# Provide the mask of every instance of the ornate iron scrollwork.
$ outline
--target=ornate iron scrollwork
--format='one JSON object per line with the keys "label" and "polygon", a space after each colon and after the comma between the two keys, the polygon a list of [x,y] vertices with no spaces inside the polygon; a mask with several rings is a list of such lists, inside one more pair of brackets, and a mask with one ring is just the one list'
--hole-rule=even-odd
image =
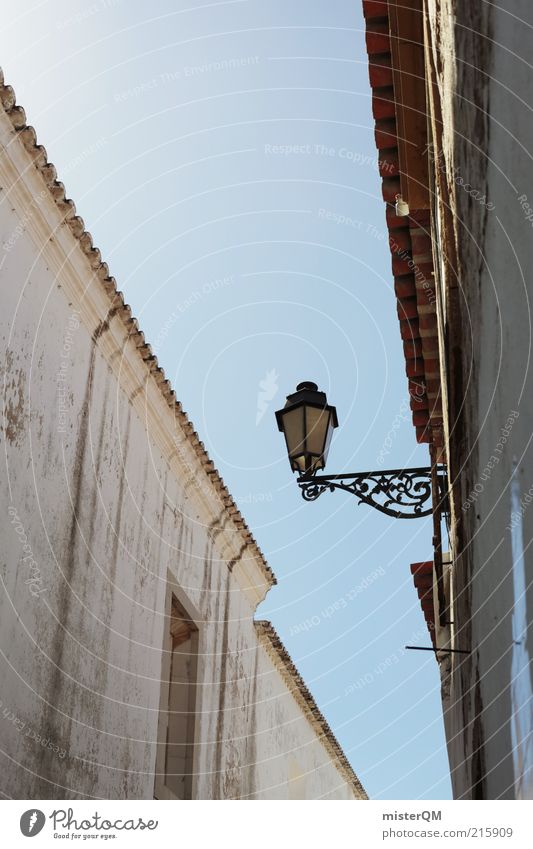
{"label": "ornate iron scrollwork", "polygon": [[[298,481],[304,500],[313,502],[326,490],[332,491],[340,489],[355,495],[360,503],[364,503],[391,517],[408,519],[419,518],[430,515],[432,511],[431,498],[431,467],[409,469],[374,471],[336,475],[317,475],[310,477],[300,477]],[[443,479],[439,468],[439,481]]]}

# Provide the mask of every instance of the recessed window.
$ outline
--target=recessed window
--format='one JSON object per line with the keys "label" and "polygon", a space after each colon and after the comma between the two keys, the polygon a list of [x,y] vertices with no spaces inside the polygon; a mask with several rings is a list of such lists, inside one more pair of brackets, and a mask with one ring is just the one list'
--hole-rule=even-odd
{"label": "recessed window", "polygon": [[197,665],[198,629],[174,595],[172,595],[166,633],[162,671],[161,703],[159,733],[159,747],[155,798],[192,799],[193,777],[195,712]]}

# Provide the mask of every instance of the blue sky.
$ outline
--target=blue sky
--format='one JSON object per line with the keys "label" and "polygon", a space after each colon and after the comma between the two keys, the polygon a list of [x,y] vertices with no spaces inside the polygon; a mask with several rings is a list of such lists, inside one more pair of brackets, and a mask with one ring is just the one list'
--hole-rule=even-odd
{"label": "blue sky", "polygon": [[106,260],[279,580],[257,613],[272,620],[372,798],[451,798],[436,662],[431,653],[403,651],[404,644],[430,645],[408,564],[432,558],[430,521],[392,521],[339,492],[305,504],[292,477],[273,413],[300,380],[315,380],[337,407],[340,425],[334,436],[327,470],[334,472],[428,464],[427,447],[417,446],[406,408],[408,397],[376,159],[361,0],[195,2],[161,0],[156,4],[115,0],[34,2],[10,0],[5,7],[1,41],[4,72]]}

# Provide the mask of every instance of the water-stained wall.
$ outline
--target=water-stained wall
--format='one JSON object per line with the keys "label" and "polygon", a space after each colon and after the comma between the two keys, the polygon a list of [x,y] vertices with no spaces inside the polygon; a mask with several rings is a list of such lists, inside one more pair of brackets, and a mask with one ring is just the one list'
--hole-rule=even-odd
{"label": "water-stained wall", "polygon": [[531,443],[533,412],[533,384],[531,368],[533,173],[531,166],[532,123],[530,106],[531,80],[529,33],[533,24],[531,4],[524,1],[512,3],[512,13],[496,5],[429,0],[430,47],[428,72],[438,91],[433,119],[435,205],[442,314],[441,333],[447,413],[448,459],[452,485],[452,534],[455,646],[471,654],[453,656],[445,712],[454,794],[459,798],[532,798],[533,736],[532,679],[528,665],[533,649],[533,564],[531,544],[533,533],[533,454]]}
{"label": "water-stained wall", "polygon": [[326,746],[257,634],[252,617],[273,580],[217,492],[187,433],[166,401],[72,233],[67,228],[44,182],[2,111],[0,166],[0,222],[2,310],[0,320],[3,413],[0,439],[3,484],[0,493],[2,528],[0,606],[0,789],[13,798],[153,798],[154,792],[163,652],[170,587],[199,629],[193,793],[198,798],[289,798],[296,779],[308,797],[354,798],[361,795]]}

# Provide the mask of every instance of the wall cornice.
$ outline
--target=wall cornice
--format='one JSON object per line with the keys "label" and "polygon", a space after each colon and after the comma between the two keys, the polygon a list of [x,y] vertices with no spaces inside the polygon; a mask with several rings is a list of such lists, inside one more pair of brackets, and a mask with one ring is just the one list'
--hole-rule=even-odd
{"label": "wall cornice", "polygon": [[24,227],[67,298],[75,304],[81,320],[150,434],[175,476],[188,484],[187,496],[198,510],[198,517],[217,533],[217,548],[253,608],[262,600],[276,580],[237,506],[184,411],[137,322],[116,285],[76,210],[74,202],[66,197],[63,184],[56,179],[56,169],[47,159],[46,151],[37,141],[35,132],[26,122],[24,110],[16,105],[14,92],[0,77],[0,97],[3,107],[0,111],[0,176],[5,200],[9,197],[17,210],[32,210],[24,219]]}

